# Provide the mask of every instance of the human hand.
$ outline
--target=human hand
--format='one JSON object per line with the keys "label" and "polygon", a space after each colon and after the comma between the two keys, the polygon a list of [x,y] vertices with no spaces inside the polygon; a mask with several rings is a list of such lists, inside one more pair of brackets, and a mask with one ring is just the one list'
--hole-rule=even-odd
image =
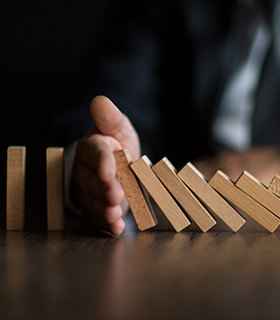
{"label": "human hand", "polygon": [[80,141],[77,146],[73,169],[73,187],[74,201],[79,209],[98,229],[107,231],[113,234],[118,235],[123,232],[125,225],[122,218],[124,213],[121,204],[124,198],[124,193],[120,185],[116,179],[116,164],[113,152],[125,148],[129,149],[133,162],[140,157],[140,142],[136,131],[127,117],[107,98],[103,96],[97,96],[92,101],[90,105],[90,114],[96,126],[85,133],[84,137]]}
{"label": "human hand", "polygon": [[254,147],[244,152],[226,151],[214,156],[208,157],[193,162],[196,167],[201,171],[208,181],[212,177],[217,170],[221,170],[227,174],[233,181],[236,181],[243,171],[246,170],[258,179],[262,183],[266,186],[268,186],[275,175],[280,175],[280,150],[278,147],[269,146],[265,147]]}

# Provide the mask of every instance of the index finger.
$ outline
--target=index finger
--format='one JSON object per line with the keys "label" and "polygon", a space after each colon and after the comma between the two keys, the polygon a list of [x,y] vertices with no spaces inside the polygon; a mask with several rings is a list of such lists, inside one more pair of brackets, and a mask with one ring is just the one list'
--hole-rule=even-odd
{"label": "index finger", "polygon": [[88,136],[84,138],[78,143],[76,153],[77,160],[81,161],[85,165],[93,170],[95,170],[100,180],[104,182],[108,182],[114,179],[116,175],[116,164],[113,152],[121,149],[122,148],[119,142],[110,136],[106,136],[101,134],[93,134],[95,135]]}

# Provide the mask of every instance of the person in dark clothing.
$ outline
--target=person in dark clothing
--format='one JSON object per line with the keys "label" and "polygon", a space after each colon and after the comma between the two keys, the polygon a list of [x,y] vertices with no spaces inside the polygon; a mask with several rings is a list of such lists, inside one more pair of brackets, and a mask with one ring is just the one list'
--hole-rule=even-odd
{"label": "person in dark clothing", "polygon": [[[1,123],[3,134],[1,145],[1,176],[5,175],[6,147],[13,144],[27,146],[28,181],[30,199],[36,198],[34,188],[44,198],[46,193],[33,185],[43,185],[45,147],[52,145],[63,145],[69,150],[79,141],[73,169],[73,186],[75,202],[81,212],[89,217],[97,227],[118,234],[124,229],[122,202],[123,192],[115,180],[115,168],[112,151],[127,146],[135,159],[145,152],[154,163],[166,155],[177,168],[191,160],[209,177],[218,167],[234,178],[244,169],[252,172],[264,183],[279,171],[280,113],[280,97],[278,88],[280,77],[280,16],[279,1],[274,0],[258,1],[211,1],[207,0],[191,1],[176,0],[156,1],[108,1],[64,2],[51,1],[43,3],[30,1],[13,3],[4,1],[0,4],[2,49],[0,53],[1,69],[0,103],[2,112]],[[97,97],[90,105],[91,118],[88,112],[88,104],[93,97],[101,94],[109,97],[119,109],[115,108],[107,98]]]}
{"label": "person in dark clothing", "polygon": [[88,132],[78,145],[73,177],[75,193],[81,210],[99,227],[115,234],[121,233],[124,227],[121,208],[122,190],[114,180],[116,169],[112,151],[125,147],[131,151],[134,160],[141,155],[137,133],[140,137],[143,152],[156,162],[166,155],[177,168],[191,160],[209,178],[219,168],[235,180],[245,168],[266,184],[280,171],[279,156],[280,128],[279,123],[280,101],[279,90],[280,70],[279,1],[189,1],[168,1],[163,5],[156,1],[127,4],[116,9],[110,17],[110,26],[101,33],[98,45],[101,49],[92,73],[98,75],[93,86],[97,92],[109,97],[111,101],[103,96],[95,98],[91,104],[90,111],[96,126]]}

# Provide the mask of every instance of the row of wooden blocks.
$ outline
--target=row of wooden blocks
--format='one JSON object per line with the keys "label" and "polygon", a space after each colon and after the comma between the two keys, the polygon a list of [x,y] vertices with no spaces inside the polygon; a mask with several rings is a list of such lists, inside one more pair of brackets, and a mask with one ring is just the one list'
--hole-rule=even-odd
{"label": "row of wooden blocks", "polygon": [[[26,169],[26,146],[12,146],[7,149],[7,187],[6,210],[6,226],[7,230],[21,230],[24,228],[25,220],[25,191]],[[51,147],[46,149],[46,166],[47,188],[47,222],[48,230],[63,230],[64,226],[64,148]]]}
{"label": "row of wooden blocks", "polygon": [[178,172],[166,157],[153,165],[146,155],[132,163],[128,150],[121,150],[114,153],[117,165],[117,176],[123,188],[128,202],[138,227],[142,231],[153,227],[157,224],[157,220],[147,201],[144,190],[148,192],[177,232],[181,231],[190,225],[192,219],[203,232],[208,231],[217,223],[212,213],[218,217],[236,233],[246,222],[244,218],[236,208],[245,213],[270,232],[273,233],[280,224],[280,177],[275,176],[268,188],[267,188],[248,172],[244,171],[236,182],[231,181],[228,176],[221,171],[217,171],[208,182],[193,164],[188,163]]}

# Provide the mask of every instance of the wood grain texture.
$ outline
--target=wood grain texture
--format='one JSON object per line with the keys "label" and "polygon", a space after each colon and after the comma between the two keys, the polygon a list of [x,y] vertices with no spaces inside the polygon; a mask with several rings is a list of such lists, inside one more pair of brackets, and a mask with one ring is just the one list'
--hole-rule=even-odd
{"label": "wood grain texture", "polygon": [[280,197],[280,177],[276,175],[272,180],[268,188],[268,190],[277,196]]}
{"label": "wood grain texture", "polygon": [[154,165],[152,169],[156,174],[161,181],[173,196],[203,232],[206,232],[216,224],[215,220],[194,195],[188,188],[181,180],[177,175],[176,170],[170,161],[165,157]]}
{"label": "wood grain texture", "polygon": [[235,232],[239,230],[244,224],[246,222],[244,218],[215,191],[207,182],[201,173],[191,163],[187,163],[178,173],[178,175],[182,180],[197,196],[200,199],[220,218]]}
{"label": "wood grain texture", "polygon": [[[88,223],[77,232],[66,228],[64,232],[5,232],[0,234],[0,297],[1,320],[57,320],[83,319],[90,320],[137,320],[150,319],[154,320],[215,319],[238,320],[250,319],[259,320],[274,320],[279,318],[280,310],[279,288],[280,284],[280,232],[270,234],[266,232],[249,233],[209,232],[205,233],[197,232],[125,232],[117,237],[87,231]],[[33,212],[38,215],[43,212]]]}
{"label": "wood grain texture", "polygon": [[64,229],[64,148],[54,147],[50,147],[46,149],[46,160],[47,182],[47,222],[48,230],[58,231]]}
{"label": "wood grain texture", "polygon": [[151,168],[152,164],[146,155],[135,161],[135,162],[131,164],[131,167],[134,172],[160,208],[169,221],[177,232],[181,231],[191,224],[190,222],[160,181],[155,174]]}
{"label": "wood grain texture", "polygon": [[116,160],[117,172],[117,176],[125,193],[125,195],[139,230],[143,231],[153,227],[157,224],[157,220],[153,213],[152,209],[149,205],[148,200],[142,190],[141,185],[130,167],[132,160],[128,150],[124,149],[119,151],[113,152]]}
{"label": "wood grain texture", "polygon": [[274,232],[279,225],[280,221],[278,218],[265,208],[245,193],[240,189],[236,187],[232,181],[221,171],[217,171],[214,176],[210,179],[209,184],[222,195],[231,202],[251,217],[270,232]]}
{"label": "wood grain texture", "polygon": [[280,217],[280,198],[279,198],[271,192],[263,185],[253,176],[248,172],[244,171],[235,183],[235,185],[262,205],[277,216]]}
{"label": "wood grain texture", "polygon": [[26,167],[26,147],[20,147],[12,146],[7,149],[7,180],[6,215],[6,226],[7,230],[21,230],[24,228],[25,216],[25,189]]}

